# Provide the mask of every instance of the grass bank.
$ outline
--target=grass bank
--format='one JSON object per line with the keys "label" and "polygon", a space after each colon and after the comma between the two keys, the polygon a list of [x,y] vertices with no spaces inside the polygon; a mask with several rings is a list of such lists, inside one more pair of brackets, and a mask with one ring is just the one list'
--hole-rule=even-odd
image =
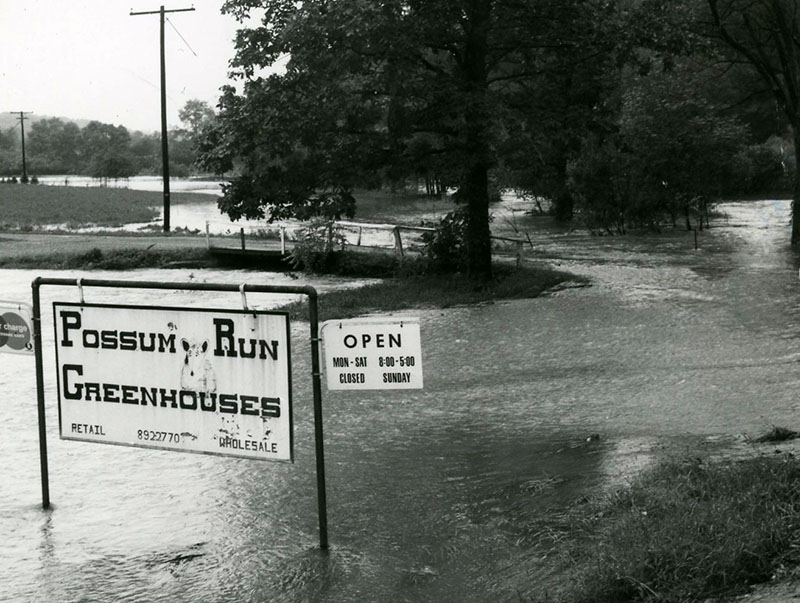
{"label": "grass bank", "polygon": [[[413,308],[441,308],[490,302],[507,299],[533,298],[552,288],[569,281],[585,285],[586,281],[567,273],[545,268],[527,266],[518,268],[499,264],[495,269],[495,277],[491,282],[478,284],[461,275],[419,274],[387,278],[381,282],[356,289],[333,291],[321,296],[319,306],[321,319],[347,318],[372,312],[391,312]],[[290,304],[282,308],[290,313],[291,318],[308,319],[308,304],[304,301]]]}
{"label": "grass bank", "polygon": [[128,270],[144,268],[208,267],[217,265],[206,249],[171,249],[167,250],[141,249],[116,249],[104,250],[94,247],[86,251],[69,253],[59,252],[13,257],[0,257],[0,268],[50,269],[59,270]]}
{"label": "grass bank", "polygon": [[601,500],[578,504],[563,516],[554,552],[563,560],[563,586],[555,592],[537,593],[529,600],[570,603],[616,603],[642,601],[656,601],[664,603],[699,601],[746,592],[749,586],[779,577],[784,567],[796,567],[800,561],[797,543],[800,536],[800,460],[790,455],[770,455],[740,461],[710,462],[697,459],[664,461],[640,476],[629,486]]}
{"label": "grass bank", "polygon": [[[44,225],[64,225],[71,228],[89,225],[116,227],[131,223],[149,222],[158,216],[158,209],[163,203],[163,197],[160,192],[94,187],[71,187],[36,185],[0,184],[0,206],[4,210],[0,219],[0,230],[33,230]],[[209,195],[183,193],[171,195],[171,202],[176,203],[209,202]]]}

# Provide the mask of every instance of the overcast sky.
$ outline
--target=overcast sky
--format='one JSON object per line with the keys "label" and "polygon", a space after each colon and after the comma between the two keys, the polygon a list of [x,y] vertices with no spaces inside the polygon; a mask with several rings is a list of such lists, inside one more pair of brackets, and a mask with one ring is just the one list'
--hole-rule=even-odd
{"label": "overcast sky", "polygon": [[[97,120],[147,132],[160,130],[159,63],[159,15],[129,16],[130,11],[158,10],[163,1],[166,9],[195,7],[196,11],[169,14],[165,25],[168,120],[170,127],[178,125],[177,112],[187,100],[197,98],[216,106],[219,88],[227,82],[228,62],[233,54],[233,38],[238,25],[232,17],[219,13],[222,0],[169,1],[161,0],[0,0],[0,112],[25,110],[44,115]],[[170,22],[187,41],[182,40]]]}

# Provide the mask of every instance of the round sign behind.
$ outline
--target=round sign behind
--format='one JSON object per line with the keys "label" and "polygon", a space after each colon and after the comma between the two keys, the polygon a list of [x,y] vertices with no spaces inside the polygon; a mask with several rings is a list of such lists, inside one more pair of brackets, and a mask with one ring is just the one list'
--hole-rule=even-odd
{"label": "round sign behind", "polygon": [[13,312],[6,312],[0,316],[0,346],[5,345],[14,350],[22,350],[31,348],[31,334],[26,320],[18,314]]}

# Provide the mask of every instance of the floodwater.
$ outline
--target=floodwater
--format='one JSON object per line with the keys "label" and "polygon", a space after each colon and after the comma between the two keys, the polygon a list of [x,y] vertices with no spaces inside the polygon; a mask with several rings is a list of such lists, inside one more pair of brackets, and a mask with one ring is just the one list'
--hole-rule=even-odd
{"label": "floodwater", "polygon": [[[173,203],[170,209],[171,228],[182,228],[204,232],[207,226],[211,234],[225,234],[236,233],[243,227],[249,234],[271,229],[265,220],[241,220],[234,222],[220,213],[214,197],[221,195],[221,181],[183,178],[170,178],[170,193],[191,193],[208,195],[209,202]],[[49,186],[91,187],[123,188],[144,191],[159,192],[163,190],[162,178],[158,176],[136,176],[129,178],[104,180],[85,176],[63,175],[39,176],[39,184]],[[152,223],[140,223],[102,229],[112,231],[117,230],[136,231],[152,227],[154,223],[161,225],[163,218],[163,207],[155,207],[160,213]],[[54,224],[53,227],[64,228],[64,224]],[[94,228],[85,230],[98,230]]]}
{"label": "floodwater", "polygon": [[[208,232],[213,235],[233,235],[243,229],[247,235],[279,237],[281,230],[287,239],[293,240],[304,224],[297,220],[286,220],[270,224],[264,219],[242,219],[234,221],[220,212],[215,197],[221,195],[222,181],[184,178],[170,178],[171,193],[194,193],[207,195],[208,202],[173,203],[170,208],[170,223],[172,229],[185,229],[189,231]],[[49,186],[93,187],[125,188],[133,190],[160,192],[163,186],[161,176],[135,176],[130,178],[105,180],[83,176],[65,175],[39,176],[39,184]],[[388,224],[367,226],[349,225],[339,225],[339,231],[349,244],[393,249],[395,242],[392,231],[393,225]],[[159,214],[152,222],[131,224],[115,227],[92,227],[73,229],[79,232],[104,231],[142,231],[163,223],[163,207],[155,207]],[[420,232],[403,231],[403,244],[407,248],[420,244]],[[434,214],[423,216],[430,221],[437,221],[443,215]],[[69,228],[64,224],[53,224],[48,227],[60,229]]]}
{"label": "floodwater", "polygon": [[[159,176],[135,176],[130,178],[112,179],[99,179],[86,176],[64,175],[55,175],[51,176],[38,176],[39,184],[50,186],[100,187],[117,188],[128,188],[133,190],[154,191],[163,191],[163,179]],[[217,195],[221,193],[221,181],[200,179],[180,178],[170,178],[170,192],[195,193]]]}
{"label": "floodwater", "polygon": [[[385,392],[323,392],[330,552],[318,551],[308,324],[297,323],[291,328],[296,462],[292,464],[269,463],[58,440],[51,324],[44,322],[52,511],[41,511],[33,358],[3,354],[0,411],[0,601],[283,602],[330,601],[519,601],[540,592],[549,566],[534,536],[553,514],[578,498],[620,483],[649,461],[662,443],[762,433],[772,425],[797,426],[800,347],[799,259],[789,247],[788,202],[726,203],[711,229],[700,234],[696,251],[691,232],[608,238],[561,230],[542,218],[518,215],[513,226],[529,232],[534,245],[525,256],[592,278],[592,287],[567,288],[537,299],[441,310],[419,310],[402,313],[421,318],[425,390]],[[149,291],[86,289],[86,301],[237,308],[239,294]],[[266,283],[286,282],[287,276],[239,272],[145,270],[122,274],[94,273],[97,277]],[[30,298],[30,282],[39,272],[2,270],[3,298],[17,300]],[[76,288],[45,287],[43,303],[78,300]],[[276,299],[247,295],[252,305],[269,306]],[[322,289],[342,284],[327,280],[316,283]]]}

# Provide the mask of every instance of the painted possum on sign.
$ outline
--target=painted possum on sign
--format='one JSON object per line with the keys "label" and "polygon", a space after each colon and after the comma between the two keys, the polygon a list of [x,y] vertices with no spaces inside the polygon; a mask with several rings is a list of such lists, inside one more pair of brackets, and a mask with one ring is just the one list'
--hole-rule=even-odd
{"label": "painted possum on sign", "polygon": [[214,369],[207,355],[208,347],[208,340],[204,341],[200,344],[191,342],[182,337],[181,342],[185,355],[180,377],[181,389],[199,392],[216,392],[216,378]]}

